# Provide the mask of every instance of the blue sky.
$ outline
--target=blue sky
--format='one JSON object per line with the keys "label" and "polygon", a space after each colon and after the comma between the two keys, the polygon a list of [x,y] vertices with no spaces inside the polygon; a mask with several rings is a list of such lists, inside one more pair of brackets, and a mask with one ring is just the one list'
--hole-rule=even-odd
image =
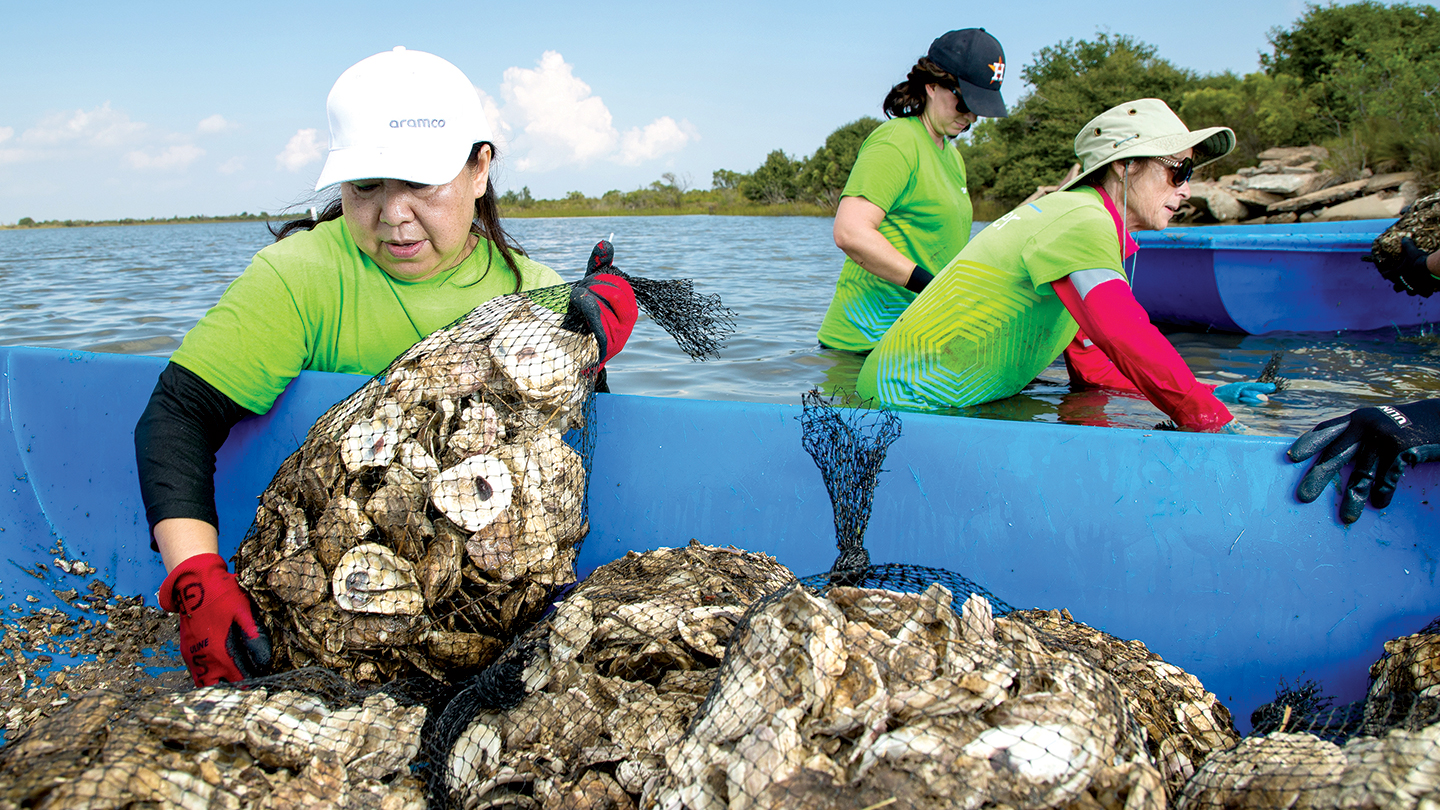
{"label": "blue sky", "polygon": [[912,2],[899,6],[876,2],[533,2],[274,4],[0,2],[5,41],[0,64],[0,224],[24,217],[97,219],[283,210],[307,200],[328,142],[324,101],[333,80],[353,62],[396,45],[439,54],[459,66],[485,95],[506,142],[495,183],[501,191],[528,186],[536,197],[555,198],[575,189],[593,197],[610,189],[633,190],[671,171],[695,188],[708,188],[713,170],[751,171],[776,147],[796,156],[812,153],[833,129],[862,115],[879,115],[879,101],[937,35],[953,28],[983,26],[1002,42],[1011,71],[1002,91],[1009,104],[1026,93],[1018,72],[1041,47],[1104,30],[1141,38],[1177,65],[1206,73],[1255,71],[1270,28],[1290,25],[1305,9],[1299,0],[1221,0],[1189,5],[1131,2]]}

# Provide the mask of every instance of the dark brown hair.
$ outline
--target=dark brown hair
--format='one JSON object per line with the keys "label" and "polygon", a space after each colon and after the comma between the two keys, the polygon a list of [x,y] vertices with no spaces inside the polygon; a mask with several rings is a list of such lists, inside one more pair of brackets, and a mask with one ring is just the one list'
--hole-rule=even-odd
{"label": "dark brown hair", "polygon": [[958,88],[956,79],[928,57],[921,57],[903,82],[893,86],[882,103],[882,109],[888,118],[917,116],[922,113],[928,100],[925,90],[926,84],[937,84],[948,90]]}
{"label": "dark brown hair", "polygon": [[[471,226],[471,232],[495,245],[507,265],[515,276],[515,293],[521,290],[521,275],[515,259],[515,254],[528,255],[504,229],[500,222],[498,207],[498,198],[492,181],[488,177],[486,191],[475,203],[475,216]],[[342,201],[337,188],[333,196],[317,207],[318,215],[312,218],[308,216],[287,221],[277,228],[273,223],[268,226],[277,242],[298,232],[311,230],[321,223],[341,218],[343,214]],[[498,156],[494,144],[487,141],[474,143],[466,165],[477,162],[480,149],[485,146],[490,146],[492,170]]]}

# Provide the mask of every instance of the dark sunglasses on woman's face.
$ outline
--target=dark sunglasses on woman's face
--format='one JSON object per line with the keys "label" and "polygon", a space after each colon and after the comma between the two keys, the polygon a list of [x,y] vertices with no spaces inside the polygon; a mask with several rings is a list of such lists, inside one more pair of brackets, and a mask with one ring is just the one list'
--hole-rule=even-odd
{"label": "dark sunglasses on woman's face", "polygon": [[957,114],[962,114],[969,113],[970,110],[965,102],[960,90],[957,88],[950,88],[950,91],[956,96],[956,110]]}
{"label": "dark sunglasses on woman's face", "polygon": [[1152,158],[1171,169],[1171,184],[1177,187],[1189,181],[1193,175],[1194,165],[1193,159],[1188,157],[1179,161],[1166,157],[1156,157]]}

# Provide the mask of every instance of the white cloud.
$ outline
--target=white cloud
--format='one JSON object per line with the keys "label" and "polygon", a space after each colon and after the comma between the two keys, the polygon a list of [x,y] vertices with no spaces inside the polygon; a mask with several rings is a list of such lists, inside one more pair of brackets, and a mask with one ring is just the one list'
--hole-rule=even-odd
{"label": "white cloud", "polygon": [[147,128],[145,124],[131,121],[125,113],[112,110],[108,102],[89,111],[77,110],[72,113],[59,113],[46,117],[37,125],[21,134],[18,141],[28,145],[45,146],[57,146],[70,143],[79,143],[100,148],[122,146],[136,142]]}
{"label": "white cloud", "polygon": [[0,127],[0,142],[3,142],[11,137],[15,131],[10,127]]}
{"label": "white cloud", "polygon": [[481,102],[482,108],[493,131],[493,142],[502,153],[507,153],[512,129],[495,99],[481,89],[475,88]]}
{"label": "white cloud", "polygon": [[217,171],[222,174],[229,175],[242,171],[244,168],[244,162],[240,157],[236,156],[229,159],[217,167]]}
{"label": "white cloud", "polygon": [[505,102],[502,108],[481,91],[482,102],[504,150],[518,171],[544,171],[601,160],[635,166],[676,151],[700,137],[694,125],[665,115],[644,126],[631,128],[622,134],[614,125],[613,118],[601,97],[593,94],[591,86],[575,75],[574,70],[557,51],[545,51],[534,69],[511,67],[504,72],[501,95]]}
{"label": "white cloud", "polygon": [[141,151],[132,151],[126,154],[126,160],[132,167],[137,169],[172,170],[184,168],[205,154],[205,150],[191,144],[177,144],[154,156]]}
{"label": "white cloud", "polygon": [[699,139],[698,131],[687,121],[677,122],[669,116],[664,116],[641,128],[632,128],[623,135],[619,154],[616,159],[620,164],[633,166],[681,149],[690,141]]}
{"label": "white cloud", "polygon": [[557,51],[545,51],[536,69],[510,68],[504,72],[502,95],[505,99],[507,117],[512,109],[525,137],[525,154],[516,161],[519,169],[546,169],[573,163],[585,163],[613,152],[618,142],[618,134],[612,125],[612,117],[600,97],[591,95],[591,87],[573,74],[573,69]]}
{"label": "white cloud", "polygon": [[313,128],[299,129],[290,139],[283,151],[276,156],[277,165],[291,172],[298,172],[306,166],[320,160],[325,152],[319,140],[318,130]]}
{"label": "white cloud", "polygon": [[216,134],[237,128],[237,125],[227,120],[221,114],[215,114],[200,121],[197,126],[197,131],[203,134]]}

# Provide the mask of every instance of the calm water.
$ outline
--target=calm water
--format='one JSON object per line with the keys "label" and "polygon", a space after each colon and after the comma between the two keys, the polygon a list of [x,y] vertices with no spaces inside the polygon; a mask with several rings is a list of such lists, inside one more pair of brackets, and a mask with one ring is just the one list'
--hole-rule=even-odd
{"label": "calm water", "polygon": [[[567,279],[577,278],[595,240],[613,235],[617,266],[629,273],[656,278],[691,278],[700,292],[717,294],[737,314],[738,329],[717,361],[691,362],[658,327],[642,322],[610,371],[611,390],[626,394],[799,404],[802,392],[818,385],[828,390],[851,386],[860,361],[853,355],[821,349],[814,340],[842,259],[832,242],[830,219],[693,216],[510,220],[506,226],[536,259],[557,269]],[[188,330],[271,237],[260,223],[213,224],[0,231],[0,345],[20,345],[168,356]],[[1248,336],[1178,333],[1169,336],[1199,378],[1212,382],[1254,379],[1273,351],[1285,351],[1280,373],[1292,382],[1269,406],[1235,409],[1240,421],[1261,432],[1293,436],[1321,419],[1365,405],[1437,395],[1440,390],[1440,343],[1424,329],[1331,335]],[[1165,417],[1139,396],[1068,391],[1063,363],[1057,363],[1017,397],[960,411],[977,417],[1150,428]]]}

